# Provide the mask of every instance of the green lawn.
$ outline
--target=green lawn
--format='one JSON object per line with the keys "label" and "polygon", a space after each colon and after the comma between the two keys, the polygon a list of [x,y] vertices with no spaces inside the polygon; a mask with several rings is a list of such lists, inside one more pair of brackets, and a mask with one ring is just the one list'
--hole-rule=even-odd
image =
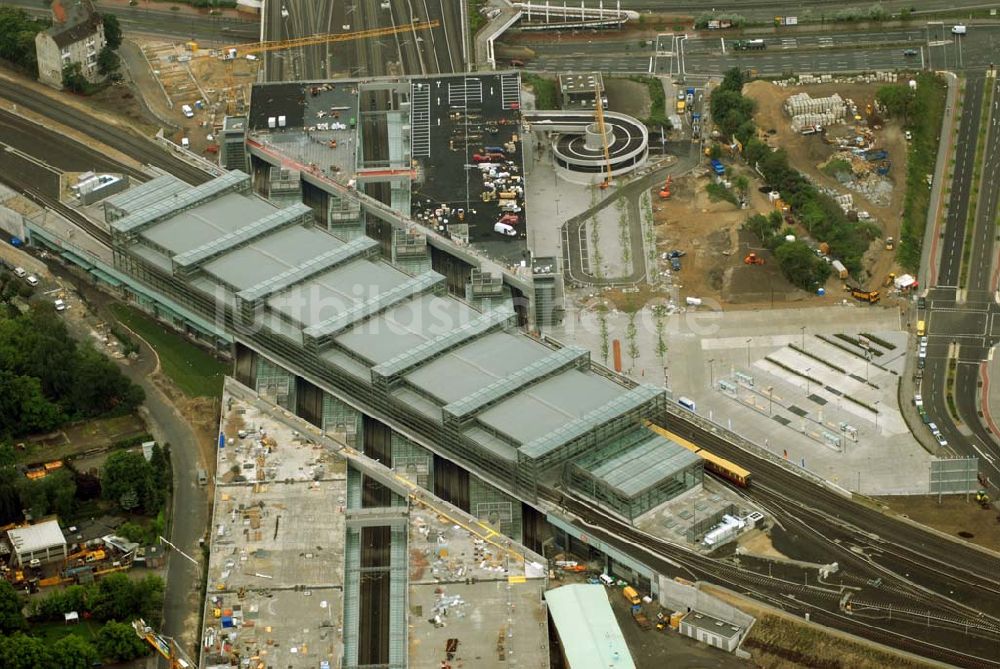
{"label": "green lawn", "polygon": [[110,307],[118,320],[136,333],[152,346],[159,356],[162,370],[184,393],[192,397],[221,395],[224,376],[229,370],[229,365],[218,361],[202,349],[136,310],[121,304],[115,304]]}
{"label": "green lawn", "polygon": [[92,642],[96,641],[97,635],[103,624],[94,621],[81,619],[79,623],[67,625],[62,622],[49,622],[31,623],[28,631],[31,636],[42,639],[50,644],[66,636],[73,634]]}

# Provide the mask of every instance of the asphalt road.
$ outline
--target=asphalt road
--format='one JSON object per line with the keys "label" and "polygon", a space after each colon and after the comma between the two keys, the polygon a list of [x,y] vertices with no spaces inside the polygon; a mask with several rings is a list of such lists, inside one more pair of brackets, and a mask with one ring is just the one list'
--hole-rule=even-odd
{"label": "asphalt road", "polygon": [[421,31],[405,31],[389,36],[300,47],[266,54],[264,64],[266,81],[309,80],[332,78],[336,76],[371,77],[392,74],[425,74],[464,71],[464,60],[459,3],[442,0],[388,0],[388,5],[383,7],[382,0],[286,0],[268,3],[266,15],[262,18],[265,41],[287,40],[319,34],[339,34],[393,26],[406,26],[415,21],[438,20],[441,25],[437,28]]}
{"label": "asphalt road", "polygon": [[[199,541],[204,535],[209,522],[208,512],[209,504],[207,491],[198,486],[194,472],[205,465],[200,462],[195,433],[166,397],[149,379],[158,366],[156,355],[141,339],[139,359],[131,364],[118,364],[125,376],[143,388],[146,394],[145,406],[157,440],[171,445],[171,464],[173,472],[172,522],[169,540],[193,558],[200,559]],[[165,598],[160,632],[181,642],[189,656],[197,657],[195,650],[198,640],[197,618],[202,606],[200,568],[168,549]],[[86,299],[94,312],[107,321],[115,320],[107,306],[115,300],[53,262],[52,271],[73,285]]]}
{"label": "asphalt road", "polygon": [[986,473],[992,481],[1000,483],[1000,445],[982,421],[978,410],[980,369],[980,362],[987,359],[989,349],[1000,341],[1000,310],[994,299],[992,282],[995,253],[996,222],[1000,174],[997,163],[1000,150],[1000,83],[995,79],[988,79],[986,85],[992,87],[994,96],[989,115],[978,202],[971,242],[966,309],[983,308],[966,317],[966,321],[985,318],[986,335],[978,341],[963,341],[955,381],[955,395],[958,414],[974,434],[963,444],[965,453],[979,456],[982,461],[979,470]]}
{"label": "asphalt road", "polygon": [[[124,31],[174,38],[178,40],[194,40],[225,44],[259,40],[259,22],[253,17],[239,19],[219,16],[195,15],[185,12],[181,13],[157,8],[165,5],[146,2],[134,7],[97,4],[98,11],[116,14]],[[4,5],[19,7],[35,15],[51,17],[48,3],[37,0],[4,0]]]}
{"label": "asphalt road", "polygon": [[[680,41],[682,55],[672,52],[665,41],[659,46],[642,46],[633,38],[571,39],[558,34],[540,36],[517,42],[534,50],[537,56],[528,63],[531,70],[551,72],[586,69],[614,72],[648,73],[652,67],[655,72],[665,74],[679,69],[677,60],[683,61],[683,73],[693,76],[716,75],[732,67],[751,68],[764,75],[908,69],[923,67],[930,69],[979,70],[987,68],[997,57],[997,49],[1000,45],[1000,25],[973,25],[966,36],[952,36],[949,25],[925,25],[904,29],[893,29],[870,32],[849,31],[841,33],[828,32],[788,31],[784,36],[766,37],[767,49],[760,51],[736,51],[732,39],[726,39],[724,51],[722,38],[703,31]],[[906,49],[918,50],[916,57],[903,55]]]}
{"label": "asphalt road", "polygon": [[[1000,481],[1000,446],[981,420],[979,411],[981,363],[988,358],[990,348],[1000,341],[1000,311],[993,297],[992,280],[998,181],[996,152],[1000,150],[1000,112],[995,101],[989,111],[986,146],[978,202],[973,199],[972,186],[984,94],[998,86],[996,80],[977,72],[967,79],[962,118],[956,143],[955,163],[948,212],[941,240],[938,281],[928,294],[928,355],[922,388],[926,409],[941,430],[951,450],[962,456],[977,456],[980,460],[979,470],[995,482]],[[946,397],[953,392],[955,408],[961,421],[961,429],[952,420]],[[950,357],[957,357],[953,390],[948,388],[949,362]],[[961,267],[966,245],[969,249],[967,277],[963,280]],[[967,225],[971,214],[975,214],[972,229]]]}
{"label": "asphalt road", "polygon": [[[832,16],[837,12],[847,7],[869,7],[864,3],[840,3],[827,0],[714,0],[710,3],[678,0],[665,5],[661,0],[621,0],[622,9],[646,10],[698,16],[711,11],[717,13],[736,13],[752,19],[769,19],[775,16],[793,15],[802,18],[820,19]],[[989,6],[978,0],[921,0],[917,2],[913,0],[883,0],[879,3],[887,12],[896,13],[903,9],[917,9],[917,14],[938,11]]]}

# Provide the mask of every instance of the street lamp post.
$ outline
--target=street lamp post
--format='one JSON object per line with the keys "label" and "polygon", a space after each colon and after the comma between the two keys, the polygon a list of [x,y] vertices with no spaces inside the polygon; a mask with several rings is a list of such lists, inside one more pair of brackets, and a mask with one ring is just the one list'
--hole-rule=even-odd
{"label": "street lamp post", "polygon": [[710,367],[710,388],[714,389],[714,358],[708,360]]}
{"label": "street lamp post", "polygon": [[747,367],[749,371],[750,365],[750,343],[752,342],[752,338],[747,338],[746,341],[747,366]]}
{"label": "street lamp post", "polygon": [[804,369],[807,386],[807,396],[811,394],[811,390],[809,372],[811,371],[811,367]]}
{"label": "street lamp post", "polygon": [[877,434],[879,429],[878,426],[879,411],[878,409],[880,401],[876,400],[874,403],[875,411],[875,430]]}
{"label": "street lamp post", "polygon": [[805,349],[805,326],[801,326],[800,328],[801,334],[801,338],[802,348]]}
{"label": "street lamp post", "polygon": [[773,386],[768,386],[767,389],[769,401],[769,416],[773,415],[772,414],[773,402]]}

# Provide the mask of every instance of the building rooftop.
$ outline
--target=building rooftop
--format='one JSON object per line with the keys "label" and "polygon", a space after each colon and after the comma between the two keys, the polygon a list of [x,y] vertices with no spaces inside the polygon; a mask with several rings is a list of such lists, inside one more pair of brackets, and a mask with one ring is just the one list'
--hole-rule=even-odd
{"label": "building rooftop", "polygon": [[[520,76],[517,72],[429,77],[411,80],[413,156],[422,165],[423,179],[414,189],[410,210],[415,220],[446,235],[466,239],[474,247],[488,256],[514,265],[527,258],[525,235],[530,213],[524,199],[524,171],[521,139]],[[496,192],[514,192],[518,197],[511,199],[522,209],[518,213],[517,236],[506,237],[494,231],[494,224],[502,217],[501,199],[485,202],[482,195],[490,190],[486,183],[496,186]],[[494,175],[509,173],[509,177],[490,177],[475,162],[476,155],[496,154],[497,158],[487,161],[496,165]],[[464,209],[464,219],[442,211],[442,204],[453,210]],[[513,177],[520,179],[520,193],[514,191],[518,185]]]}
{"label": "building rooftop", "polygon": [[102,22],[101,16],[97,13],[91,0],[54,0],[50,5],[54,24],[46,31],[61,49],[82,40],[96,33]]}
{"label": "building rooftop", "polygon": [[344,182],[352,178],[356,171],[357,123],[359,116],[358,82],[350,80],[335,82],[317,82],[271,83],[254,86],[251,95],[250,113],[246,120],[250,135],[304,165],[314,165],[326,176]]}
{"label": "building rooftop", "polygon": [[597,465],[589,468],[591,473],[625,496],[635,496],[659,482],[666,477],[698,463],[700,459],[695,453],[658,435],[654,435],[636,447],[621,453],[614,457],[600,460]]}
{"label": "building rooftop", "polygon": [[683,617],[683,623],[690,625],[698,629],[708,631],[723,638],[730,639],[737,637],[742,633],[741,628],[737,626],[704,613],[693,611]]}
{"label": "building rooftop", "polygon": [[19,527],[8,530],[8,537],[16,553],[25,554],[43,550],[65,544],[65,538],[57,520],[50,520],[24,527]]}
{"label": "building rooftop", "polygon": [[557,630],[568,665],[574,669],[604,669],[611,667],[618,669],[634,669],[635,665],[619,625],[611,608],[606,588],[602,585],[580,584],[570,584],[546,591],[544,596],[551,616]]}
{"label": "building rooftop", "polygon": [[277,211],[273,205],[260,198],[248,197],[235,193],[227,193],[217,198],[210,200],[193,208],[181,212],[143,230],[140,234],[142,238],[166,250],[172,254],[179,255],[234,232],[251,222],[262,218]]}

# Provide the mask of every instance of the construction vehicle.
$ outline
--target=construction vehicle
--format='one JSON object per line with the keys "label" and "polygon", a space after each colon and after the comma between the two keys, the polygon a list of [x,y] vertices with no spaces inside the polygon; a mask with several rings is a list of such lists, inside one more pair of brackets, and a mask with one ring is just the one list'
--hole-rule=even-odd
{"label": "construction vehicle", "polygon": [[186,658],[182,658],[183,653],[176,641],[157,632],[147,625],[143,619],[136,619],[131,623],[138,637],[148,644],[170,663],[170,669],[186,669],[197,665]]}
{"label": "construction vehicle", "polygon": [[850,291],[852,297],[858,300],[872,304],[878,303],[880,299],[880,294],[878,290],[869,291],[853,286],[847,286],[846,290]]}
{"label": "construction vehicle", "polygon": [[595,84],[595,114],[598,131],[601,135],[606,174],[604,180],[600,185],[601,190],[606,189],[611,185],[612,179],[612,170],[603,109],[604,104],[601,94],[600,86]]}
{"label": "construction vehicle", "polygon": [[984,509],[990,509],[990,497],[986,491],[982,489],[977,491],[975,499],[978,504]]}
{"label": "construction vehicle", "polygon": [[765,260],[757,255],[755,252],[750,252],[744,259],[744,263],[748,265],[765,265]]}
{"label": "construction vehicle", "polygon": [[888,286],[892,285],[896,277],[896,273],[891,272],[887,274],[887,275],[883,285],[887,287]]}
{"label": "construction vehicle", "polygon": [[672,181],[672,176],[668,175],[664,184],[662,188],[659,193],[659,197],[664,200],[668,200],[671,196],[671,192],[670,188]]}
{"label": "construction vehicle", "polygon": [[885,249],[890,251],[894,249],[894,238],[890,236],[886,238],[885,243]]}
{"label": "construction vehicle", "polygon": [[647,631],[652,630],[652,624],[641,610],[641,606],[635,605],[632,609],[632,615],[633,619],[642,630]]}

